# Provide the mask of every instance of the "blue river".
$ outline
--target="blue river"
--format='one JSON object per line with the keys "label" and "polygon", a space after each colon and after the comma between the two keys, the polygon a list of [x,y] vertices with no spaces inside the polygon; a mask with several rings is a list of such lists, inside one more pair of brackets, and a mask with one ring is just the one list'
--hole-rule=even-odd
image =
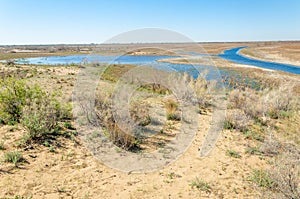
{"label": "blue river", "polygon": [[242,47],[234,48],[227,50],[225,50],[223,54],[219,54],[218,56],[224,59],[231,61],[235,63],[250,65],[267,69],[275,70],[279,70],[282,71],[296,74],[300,74],[300,67],[287,64],[284,64],[272,62],[258,60],[250,58],[244,56],[239,54],[239,51],[244,48],[246,48],[246,46]]}
{"label": "blue river", "polygon": [[[172,56],[136,56],[132,55],[114,56],[90,55],[72,55],[70,56],[59,56],[41,57],[20,59],[16,60],[16,63],[23,64],[59,65],[64,64],[79,64],[85,62],[94,62],[116,64],[124,64],[149,65],[166,70],[183,71],[189,71],[193,68],[202,69],[208,66],[204,66],[196,65],[192,66],[188,64],[176,64],[157,62],[157,60],[168,58],[172,58]],[[234,48],[224,51],[224,53],[218,55],[210,55],[217,56],[226,60],[234,62],[234,63],[250,65],[262,68],[274,70],[278,70],[290,73],[296,74],[300,74],[300,67],[287,64],[278,63],[258,60],[250,58],[244,56],[239,54],[239,51],[247,46],[242,47]],[[198,56],[211,56],[201,54],[193,53],[191,55]]]}

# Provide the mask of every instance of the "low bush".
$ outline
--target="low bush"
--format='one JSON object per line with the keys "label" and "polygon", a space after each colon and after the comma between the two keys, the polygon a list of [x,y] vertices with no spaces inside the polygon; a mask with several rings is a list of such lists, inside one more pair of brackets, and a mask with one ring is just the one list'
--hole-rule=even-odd
{"label": "low bush", "polygon": [[0,150],[5,150],[4,143],[4,141],[0,141]]}
{"label": "low bush", "polygon": [[[111,142],[120,147],[127,150],[134,150],[139,147],[139,140],[132,134],[130,134],[134,132],[125,132],[121,129],[118,126],[112,113],[112,101],[104,96],[98,95],[96,99],[96,113],[99,124],[105,129],[106,129],[106,134],[110,140]],[[139,118],[137,115],[136,117],[137,121]]]}
{"label": "low bush", "polygon": [[226,155],[227,155],[234,158],[241,158],[241,155],[237,152],[233,150],[228,150],[226,151]]}
{"label": "low bush", "polygon": [[246,115],[251,118],[255,120],[260,120],[265,114],[265,110],[266,110],[265,106],[266,104],[262,102],[262,94],[257,91],[248,88],[244,90],[246,91],[234,90],[232,91],[229,96],[229,107],[234,109],[238,109],[242,111]]}
{"label": "low bush", "polygon": [[176,121],[180,120],[180,117],[178,113],[178,106],[177,102],[176,102],[173,100],[170,99],[165,102],[166,114],[166,116],[168,120],[178,120]]}
{"label": "low bush", "polygon": [[198,178],[197,176],[190,184],[191,187],[194,188],[198,189],[200,191],[211,192],[211,187],[208,183],[203,180]]}
{"label": "low bush", "polygon": [[247,140],[248,139],[259,141],[262,142],[264,140],[264,136],[260,133],[255,130],[251,129],[246,129],[248,130],[243,131],[243,134]]}
{"label": "low bush", "polygon": [[249,118],[242,110],[236,109],[235,110],[231,110],[226,113],[226,116],[224,125],[224,129],[236,129],[242,131],[246,131],[248,127],[251,123],[250,119]]}
{"label": "low bush", "polygon": [[293,90],[292,92],[293,88],[291,85],[285,85],[287,86],[282,86],[277,89],[274,89],[267,93],[264,97],[264,101],[268,104],[267,109],[267,113],[271,118],[276,119],[280,117],[284,117],[290,115],[289,111],[299,109],[300,105],[299,103],[299,99],[294,95]]}
{"label": "low bush", "polygon": [[282,148],[282,145],[278,141],[271,139],[266,139],[260,148],[261,153],[267,156],[273,156],[277,155],[281,152]]}
{"label": "low bush", "polygon": [[149,104],[143,101],[139,100],[132,100],[130,104],[130,115],[133,121],[139,125],[141,126],[145,126],[151,123],[151,119],[149,113]]}
{"label": "low bush", "polygon": [[225,120],[223,126],[224,129],[233,130],[234,128],[234,126],[230,120]]}
{"label": "low bush", "polygon": [[28,86],[23,80],[19,80],[12,77],[8,77],[1,80],[0,81],[1,88],[0,93],[0,121],[4,124],[9,124],[20,123],[27,129],[28,133],[22,137],[24,138],[20,143],[26,144],[26,143],[36,139],[44,136],[55,131],[59,128],[59,122],[71,118],[71,107],[62,105],[55,97],[54,95],[49,94],[36,85],[34,86]]}
{"label": "low bush", "polygon": [[258,147],[247,147],[245,152],[248,154],[255,155],[261,155],[262,153]]}
{"label": "low bush", "polygon": [[153,83],[152,84],[148,84],[140,86],[138,90],[143,91],[148,91],[159,94],[164,95],[171,94],[172,92],[170,90],[163,86],[159,84]]}
{"label": "low bush", "polygon": [[59,128],[58,122],[61,121],[61,114],[60,103],[51,96],[45,93],[44,93],[38,98],[32,99],[32,101],[23,108],[23,112],[21,120],[22,125],[28,130],[29,138],[31,140],[37,139],[42,137],[48,134],[50,134],[58,130]]}
{"label": "low bush", "polygon": [[27,101],[27,99],[32,98],[33,93],[38,90],[31,89],[23,82],[25,81],[14,79],[16,78],[9,77],[0,80],[0,88],[1,86],[0,95],[0,121],[5,124],[14,123],[15,123],[19,122],[22,114],[22,110],[25,105],[26,105]]}
{"label": "low bush", "polygon": [[269,173],[269,172],[262,170],[253,170],[251,176],[249,178],[250,181],[253,182],[259,186],[259,187],[271,189],[274,188],[275,184],[275,183],[272,179]]}
{"label": "low bush", "polygon": [[15,65],[15,61],[11,59],[10,59],[6,61],[5,66],[10,67],[14,67]]}
{"label": "low bush", "polygon": [[271,118],[276,119],[280,117],[287,117],[292,113],[289,111],[295,111],[299,110],[299,99],[292,91],[293,87],[290,85],[283,85],[283,86],[269,90],[257,91],[250,89],[246,89],[243,91],[238,90],[234,90],[230,93],[229,98],[229,106],[230,108],[243,110],[245,114],[255,120],[262,121],[263,123],[263,118],[267,116]]}
{"label": "low bush", "polygon": [[289,151],[278,158],[277,158],[274,164],[274,167],[271,169],[270,174],[273,180],[276,185],[275,190],[276,191],[282,194],[285,198],[289,199],[293,199],[300,198],[300,187],[299,189],[300,182],[299,173],[300,175],[299,156],[300,155],[296,154],[294,158],[293,156]]}
{"label": "low bush", "polygon": [[4,161],[6,162],[13,163],[16,167],[17,165],[17,164],[24,161],[24,159],[21,153],[17,151],[13,151],[15,152],[8,152],[4,154]]}
{"label": "low bush", "polygon": [[254,170],[249,178],[249,180],[253,182],[263,189],[261,190],[263,194],[267,194],[271,198],[277,198],[296,199],[300,198],[300,191],[299,187],[300,181],[299,175],[300,171],[299,160],[299,152],[297,149],[293,151],[289,149],[276,158],[274,162],[271,163],[272,167],[267,170]]}

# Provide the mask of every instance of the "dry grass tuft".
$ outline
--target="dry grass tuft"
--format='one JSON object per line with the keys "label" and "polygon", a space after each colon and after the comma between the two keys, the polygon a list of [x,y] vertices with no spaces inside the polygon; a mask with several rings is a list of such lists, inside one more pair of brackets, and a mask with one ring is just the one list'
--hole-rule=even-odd
{"label": "dry grass tuft", "polygon": [[178,113],[178,106],[179,106],[177,102],[173,100],[169,99],[165,102],[166,114],[166,116],[168,120],[180,120],[180,117]]}

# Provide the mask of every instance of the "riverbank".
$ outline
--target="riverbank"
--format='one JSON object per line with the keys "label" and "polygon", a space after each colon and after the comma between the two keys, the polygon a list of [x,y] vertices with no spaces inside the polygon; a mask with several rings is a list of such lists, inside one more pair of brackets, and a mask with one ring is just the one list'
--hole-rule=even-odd
{"label": "riverbank", "polygon": [[275,42],[271,44],[267,45],[259,46],[251,46],[248,48],[243,49],[239,51],[239,55],[240,54],[249,58],[256,59],[264,61],[277,62],[277,63],[288,64],[300,67],[300,44],[299,40],[294,42]]}
{"label": "riverbank", "polygon": [[254,66],[250,65],[240,64],[234,63],[230,61],[225,60],[216,56],[199,57],[198,55],[197,57],[191,56],[186,56],[185,58],[181,57],[179,58],[175,58],[161,59],[156,61],[161,62],[176,64],[183,64],[198,65],[202,65],[213,66],[221,68],[232,68],[236,69],[241,68],[249,68],[258,69],[266,71],[274,71],[272,70]]}

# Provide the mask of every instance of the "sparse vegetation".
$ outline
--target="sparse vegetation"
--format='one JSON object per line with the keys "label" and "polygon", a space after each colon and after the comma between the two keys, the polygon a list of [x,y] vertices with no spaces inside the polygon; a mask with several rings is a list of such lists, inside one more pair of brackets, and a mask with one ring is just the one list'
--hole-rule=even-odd
{"label": "sparse vegetation", "polygon": [[64,127],[71,130],[74,130],[74,128],[71,123],[67,121],[68,122],[64,122]]}
{"label": "sparse vegetation", "polygon": [[69,108],[61,104],[54,96],[49,94],[44,91],[37,85],[33,86],[28,86],[23,80],[19,80],[15,78],[10,78],[1,79],[0,83],[3,88],[0,92],[0,119],[2,123],[7,124],[11,124],[20,123],[28,130],[28,134],[23,136],[22,141],[19,143],[25,144],[29,142],[38,140],[47,135],[59,130],[59,122],[67,118],[70,118]]}
{"label": "sparse vegetation", "polygon": [[4,161],[7,162],[12,163],[16,166],[19,165],[17,164],[24,161],[24,159],[21,153],[17,151],[12,151],[14,152],[8,152],[4,154]]}
{"label": "sparse vegetation", "polygon": [[248,129],[242,132],[246,139],[249,139],[259,141],[263,141],[263,136],[260,134],[262,133],[260,133],[255,130],[251,129]]}
{"label": "sparse vegetation", "polygon": [[4,141],[0,141],[0,150],[5,150],[4,143]]}
{"label": "sparse vegetation", "polygon": [[285,153],[278,158],[276,160],[273,168],[271,169],[270,174],[274,183],[275,185],[276,183],[275,190],[279,193],[284,197],[288,199],[295,199],[300,198],[300,186],[299,188],[300,180],[299,176],[300,172],[299,159],[298,160],[299,156],[298,154],[293,154],[291,152]]}
{"label": "sparse vegetation", "polygon": [[136,123],[141,126],[146,126],[151,123],[151,119],[149,113],[149,105],[147,102],[140,100],[132,100],[130,104],[130,114],[132,118],[132,120]]}
{"label": "sparse vegetation", "polygon": [[59,127],[58,123],[61,119],[59,105],[60,107],[59,102],[54,99],[45,93],[42,98],[38,99],[36,99],[31,103],[28,105],[24,106],[21,122],[24,127],[28,130],[30,140],[28,141],[32,140],[39,139],[48,134],[55,133],[53,132],[58,131]]}
{"label": "sparse vegetation", "polygon": [[237,152],[233,150],[228,150],[226,151],[226,155],[227,155],[234,158],[241,158],[241,155]]}
{"label": "sparse vegetation", "polygon": [[1,79],[0,82],[0,87],[2,88],[0,92],[0,121],[5,124],[14,124],[20,121],[21,116],[23,107],[27,104],[27,99],[34,97],[34,95],[39,93],[39,88],[35,88],[31,89],[23,82],[25,81],[14,79],[16,78],[8,77],[10,78]]}
{"label": "sparse vegetation", "polygon": [[177,121],[180,120],[180,116],[178,114],[178,104],[173,100],[168,100],[165,102],[166,112],[166,116],[168,120],[173,120]]}
{"label": "sparse vegetation", "polygon": [[250,181],[255,183],[256,184],[260,187],[261,187],[265,188],[270,189],[274,188],[275,184],[273,180],[271,178],[269,173],[263,170],[259,169],[255,169],[254,171],[253,169],[251,176],[249,178]]}
{"label": "sparse vegetation", "polygon": [[96,100],[96,114],[101,126],[107,129],[107,134],[109,138],[113,143],[122,148],[129,150],[133,150],[138,147],[138,139],[131,134],[129,133],[135,133],[133,132],[125,132],[121,129],[119,127],[116,123],[114,116],[113,118],[111,100],[106,100],[108,99],[103,98],[103,96],[98,96]]}
{"label": "sparse vegetation", "polygon": [[263,124],[266,123],[267,116],[273,119],[276,119],[280,117],[280,115],[284,114],[289,111],[294,111],[299,109],[299,98],[293,94],[291,85],[283,85],[283,86],[269,90],[256,91],[251,89],[245,89],[245,91],[235,90],[232,91],[229,98],[229,103],[230,103],[229,107],[233,109],[235,108],[241,110],[247,116],[254,120],[262,122]]}
{"label": "sparse vegetation", "polygon": [[258,147],[247,147],[246,149],[246,153],[253,155],[261,155],[262,153]]}
{"label": "sparse vegetation", "polygon": [[253,182],[258,186],[264,189],[263,192],[268,192],[270,196],[277,197],[275,198],[280,198],[295,199],[300,197],[299,182],[300,184],[299,177],[299,162],[298,158],[299,158],[298,154],[293,154],[290,152],[285,153],[276,159],[274,163],[272,168],[267,170],[257,169],[259,170],[254,170],[249,178],[249,180]]}
{"label": "sparse vegetation", "polygon": [[227,129],[236,129],[240,131],[246,131],[248,127],[251,123],[252,122],[248,120],[250,119],[244,114],[244,112],[238,109],[227,112],[224,124],[224,128]]}
{"label": "sparse vegetation", "polygon": [[6,65],[7,67],[11,67],[15,66],[15,64],[14,60],[10,60],[12,59],[6,61]]}
{"label": "sparse vegetation", "polygon": [[199,191],[210,192],[211,192],[211,187],[208,183],[203,180],[198,178],[197,176],[190,184],[191,187],[194,188],[198,189]]}

